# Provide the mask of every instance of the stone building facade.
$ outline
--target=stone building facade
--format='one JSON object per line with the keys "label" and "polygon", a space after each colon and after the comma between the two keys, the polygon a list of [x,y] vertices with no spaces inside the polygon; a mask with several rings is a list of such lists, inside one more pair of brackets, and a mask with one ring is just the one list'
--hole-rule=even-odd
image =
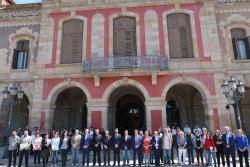
{"label": "stone building facade", "polygon": [[[14,107],[12,122],[12,128],[37,127],[44,129],[77,127],[82,128],[91,126],[95,127],[112,129],[116,127],[122,129],[144,128],[155,129],[169,125],[183,126],[188,123],[192,126],[206,126],[212,130],[228,125],[235,129],[235,123],[233,111],[224,109],[228,101],[222,93],[220,86],[223,80],[232,75],[240,79],[249,87],[250,83],[250,18],[250,3],[240,1],[186,0],[54,0],[44,0],[41,4],[17,5],[13,7],[6,7],[0,10],[0,89],[11,83],[21,84],[25,92],[25,96],[21,103]],[[245,96],[240,105],[242,118],[246,132],[250,134],[249,114],[250,92],[247,87]],[[0,122],[0,129],[6,129],[10,108],[4,102],[1,95],[0,102],[2,100]]]}

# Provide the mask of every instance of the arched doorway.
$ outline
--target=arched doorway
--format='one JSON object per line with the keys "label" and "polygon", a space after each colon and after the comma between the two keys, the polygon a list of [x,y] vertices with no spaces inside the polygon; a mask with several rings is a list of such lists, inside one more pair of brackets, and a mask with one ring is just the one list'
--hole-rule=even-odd
{"label": "arched doorway", "polygon": [[135,87],[131,86],[122,86],[113,91],[109,98],[109,102],[108,121],[108,128],[113,132],[114,128],[118,128],[122,133],[124,130],[128,130],[131,132],[135,129],[144,129],[146,126],[145,111],[145,107],[144,105],[145,99],[143,95],[140,90]]}
{"label": "arched doorway", "polygon": [[[15,102],[12,109],[12,113],[9,111],[11,111],[11,103],[10,99],[3,99],[1,106],[1,111],[0,122],[1,126],[0,131],[8,133],[6,130],[7,130],[8,126],[8,122],[10,119],[10,127],[9,131],[18,130],[19,128],[23,130],[26,129],[29,123],[29,107],[30,103],[28,98],[27,95],[24,94],[23,99],[19,101],[19,100]],[[9,114],[11,113],[11,115]]]}
{"label": "arched doorway", "polygon": [[194,87],[188,84],[177,84],[170,88],[167,94],[166,99],[167,103],[166,110],[167,120],[167,124],[170,126],[176,125],[177,126],[184,127],[187,122],[193,129],[196,125],[201,126],[205,126],[206,124],[206,120],[205,116],[204,107],[202,103],[203,100],[201,95],[199,91]]}
{"label": "arched doorway", "polygon": [[73,128],[79,128],[81,129],[86,127],[87,125],[87,109],[86,105],[87,99],[85,94],[80,88],[76,87],[71,87],[73,88],[68,88],[59,94],[56,100],[55,105],[56,107],[54,113],[54,120],[53,127],[56,129],[60,129],[64,128],[68,129]]}
{"label": "arched doorway", "polygon": [[248,87],[246,87],[245,92],[245,94],[244,94],[240,104],[240,109],[241,117],[243,128],[245,132],[249,137],[250,135],[250,120],[249,122],[250,116],[250,88]]}

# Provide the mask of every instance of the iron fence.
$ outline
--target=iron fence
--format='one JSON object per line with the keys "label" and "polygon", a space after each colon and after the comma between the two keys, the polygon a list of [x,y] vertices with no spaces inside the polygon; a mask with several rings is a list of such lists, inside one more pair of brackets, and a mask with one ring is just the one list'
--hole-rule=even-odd
{"label": "iron fence", "polygon": [[112,71],[116,69],[133,69],[138,68],[136,69],[153,70],[167,70],[168,68],[168,61],[167,57],[159,56],[146,56],[142,57],[138,56],[124,56],[120,57],[114,56],[110,56],[108,57],[103,57],[93,58],[86,60],[83,61],[83,71],[87,73],[92,72]]}

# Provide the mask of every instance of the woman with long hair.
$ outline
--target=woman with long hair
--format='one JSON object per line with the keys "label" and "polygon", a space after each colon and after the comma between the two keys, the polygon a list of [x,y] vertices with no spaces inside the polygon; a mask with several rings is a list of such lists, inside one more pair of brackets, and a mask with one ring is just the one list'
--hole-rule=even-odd
{"label": "woman with long hair", "polygon": [[148,132],[149,131],[145,131],[143,141],[143,157],[145,164],[145,165],[150,166],[150,138]]}
{"label": "woman with long hair", "polygon": [[47,165],[49,157],[50,157],[51,141],[51,139],[49,139],[49,135],[50,134],[46,133],[42,142],[41,157],[43,160],[43,166],[45,167]]}
{"label": "woman with long hair", "polygon": [[225,166],[225,161],[224,150],[222,140],[222,135],[220,130],[216,130],[215,132],[215,136],[214,134],[213,138],[216,149],[216,153],[217,163],[219,167],[222,161],[222,165]]}
{"label": "woman with long hair", "polygon": [[34,164],[36,165],[37,163],[40,164],[40,157],[41,149],[42,141],[42,137],[41,137],[39,132],[38,131],[35,133],[35,137],[33,141],[32,142],[33,149],[34,153]]}
{"label": "woman with long hair", "polygon": [[55,165],[57,165],[58,161],[58,156],[59,150],[60,140],[59,133],[58,131],[54,133],[54,136],[51,141],[52,158],[52,163],[53,167]]}
{"label": "woman with long hair", "polygon": [[211,132],[207,132],[207,135],[205,140],[204,147],[206,154],[207,158],[205,159],[207,159],[206,166],[210,166],[211,164],[211,155],[212,157],[214,162],[214,166],[218,165],[216,163],[216,148],[212,137]]}
{"label": "woman with long hair", "polygon": [[66,130],[64,130],[63,133],[62,137],[60,141],[60,150],[62,162],[62,167],[65,167],[66,165],[67,157],[70,147],[70,139],[68,135],[68,131]]}

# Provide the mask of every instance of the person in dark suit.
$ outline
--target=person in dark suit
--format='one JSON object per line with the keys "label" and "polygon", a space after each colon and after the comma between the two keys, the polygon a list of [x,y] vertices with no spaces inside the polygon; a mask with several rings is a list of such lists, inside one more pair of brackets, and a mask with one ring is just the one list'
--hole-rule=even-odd
{"label": "person in dark suit", "polygon": [[114,155],[114,166],[116,166],[116,161],[118,162],[118,166],[120,166],[120,155],[121,139],[121,134],[120,136],[119,131],[116,127],[115,132],[115,133],[112,138],[113,151]]}
{"label": "person in dark suit", "polygon": [[134,130],[134,136],[132,137],[132,141],[133,157],[133,164],[135,167],[136,163],[136,155],[138,160],[139,166],[141,166],[142,162],[142,152],[143,144],[143,140],[142,135],[141,137],[138,133],[138,130],[136,130],[138,129]]}
{"label": "person in dark suit", "polygon": [[90,156],[91,146],[91,142],[92,138],[90,134],[89,135],[89,131],[90,130],[86,129],[85,128],[84,133],[81,139],[81,146],[83,155],[82,166],[86,166],[85,165],[86,162],[87,166],[89,166]]}
{"label": "person in dark suit", "polygon": [[155,160],[155,166],[158,167],[160,166],[160,161],[161,145],[161,141],[160,136],[159,136],[157,131],[154,131],[154,135],[151,140],[151,144],[153,148],[154,152]]}
{"label": "person in dark suit", "polygon": [[129,153],[130,155],[131,143],[131,137],[132,136],[128,135],[128,130],[125,130],[124,132],[124,136],[122,138],[122,142],[123,158],[123,165],[129,165],[130,157]]}
{"label": "person in dark suit", "polygon": [[234,134],[230,132],[230,130],[228,126],[225,126],[224,129],[224,134],[222,136],[222,141],[224,149],[224,154],[225,152],[226,158],[227,166],[230,167],[230,157],[231,155],[233,166],[234,167],[236,167],[235,150],[236,150],[235,145],[235,138]]}
{"label": "person in dark suit", "polygon": [[110,165],[110,151],[112,147],[112,142],[110,134],[109,136],[109,131],[105,131],[105,134],[102,139],[103,150],[104,162],[104,166],[108,165],[109,167]]}
{"label": "person in dark suit", "polygon": [[95,166],[96,162],[96,158],[98,159],[98,163],[100,167],[101,165],[101,157],[100,153],[101,149],[102,136],[99,132],[99,129],[95,129],[95,134],[93,136],[92,142],[93,158],[93,166]]}

